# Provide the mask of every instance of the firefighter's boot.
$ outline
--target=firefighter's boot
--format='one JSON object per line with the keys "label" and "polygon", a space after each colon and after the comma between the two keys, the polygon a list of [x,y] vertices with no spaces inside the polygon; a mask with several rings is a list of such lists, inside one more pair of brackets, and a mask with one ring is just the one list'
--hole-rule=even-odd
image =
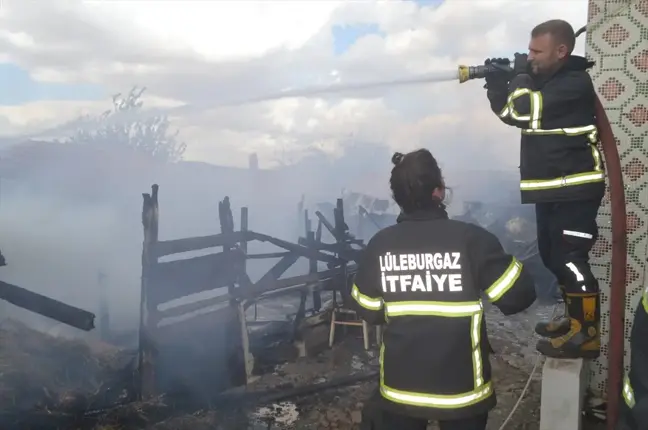
{"label": "firefighter's boot", "polygon": [[598,358],[600,354],[600,312],[599,303],[600,299],[598,293],[579,293],[577,294],[566,294],[566,302],[569,314],[570,327],[568,332],[561,336],[549,339],[540,339],[537,344],[537,350],[545,356],[556,358],[586,358],[591,359]]}
{"label": "firefighter's boot", "polygon": [[536,324],[535,331],[539,336],[550,338],[556,338],[564,335],[568,333],[571,326],[569,318],[569,313],[564,286],[559,286],[564,305],[564,310],[563,315],[559,315],[549,321],[540,322]]}

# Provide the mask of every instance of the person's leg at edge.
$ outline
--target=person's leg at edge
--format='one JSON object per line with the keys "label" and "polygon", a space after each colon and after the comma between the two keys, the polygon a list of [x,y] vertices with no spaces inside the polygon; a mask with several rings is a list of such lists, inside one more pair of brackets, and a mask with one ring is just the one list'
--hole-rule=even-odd
{"label": "person's leg at edge", "polygon": [[[536,215],[538,250],[543,263],[558,279],[560,279],[553,269],[551,250],[556,247],[555,242],[562,239],[560,236],[556,237],[556,229],[552,224],[552,213],[555,208],[555,203],[539,203],[535,205]],[[562,336],[569,332],[570,324],[566,302],[565,290],[563,286],[559,284],[560,293],[565,304],[564,315],[559,315],[549,321],[542,321],[536,324],[535,330],[538,335],[551,338]]]}
{"label": "person's leg at edge", "polygon": [[477,416],[463,419],[453,420],[439,421],[439,430],[485,430],[487,425],[488,417],[488,413]]}
{"label": "person's leg at edge", "polygon": [[552,252],[554,271],[563,273],[558,279],[563,283],[566,293],[566,305],[568,310],[570,326],[567,334],[549,339],[541,339],[537,345],[538,351],[547,356],[557,358],[597,358],[600,354],[600,303],[598,283],[591,270],[589,262],[589,252],[597,239],[598,231],[596,219],[601,200],[594,200],[557,203],[553,216],[552,223],[559,227],[562,234],[562,242]]}

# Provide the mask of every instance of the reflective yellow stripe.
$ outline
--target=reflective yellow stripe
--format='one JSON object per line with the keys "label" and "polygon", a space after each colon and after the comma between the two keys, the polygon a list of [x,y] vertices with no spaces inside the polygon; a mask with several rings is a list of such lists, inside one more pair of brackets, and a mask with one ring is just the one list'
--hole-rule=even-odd
{"label": "reflective yellow stripe", "polygon": [[529,125],[530,129],[539,129],[542,113],[542,105],[543,101],[541,92],[536,91],[530,93],[530,121]]}
{"label": "reflective yellow stripe", "polygon": [[[589,138],[592,143],[596,142],[598,134],[598,131],[595,125],[587,125],[589,126],[569,127],[553,129],[538,129],[531,128],[522,130],[522,134],[545,135],[559,135],[576,136],[580,135],[589,134],[588,138]],[[592,137],[595,140],[592,142]]]}
{"label": "reflective yellow stripe", "polygon": [[449,302],[412,302],[385,302],[385,312],[389,317],[400,316],[431,316],[454,317],[471,317],[471,337],[474,383],[474,390],[469,392],[456,395],[436,395],[403,391],[387,386],[384,382],[384,342],[381,347],[380,358],[380,370],[381,392],[383,397],[394,402],[416,406],[444,408],[453,408],[465,406],[481,401],[493,393],[490,382],[484,385],[483,370],[483,361],[481,353],[481,327],[483,316],[483,307],[481,301],[448,303]]}
{"label": "reflective yellow stripe", "polygon": [[358,304],[366,309],[376,311],[382,309],[383,305],[383,301],[382,298],[372,298],[361,293],[356,285],[354,284],[352,289],[351,294]]}
{"label": "reflective yellow stripe", "polygon": [[428,316],[459,317],[466,317],[471,316],[482,311],[482,307],[481,302],[477,301],[473,302],[458,302],[454,303],[444,302],[422,301],[403,301],[399,302],[389,302],[385,303],[385,309],[386,315],[390,317],[399,316],[417,316],[415,315]]}
{"label": "reflective yellow stripe", "polygon": [[392,388],[386,385],[384,381],[384,351],[385,347],[383,342],[380,352],[380,390],[383,397],[393,402],[412,406],[427,407],[431,407],[443,409],[452,409],[469,406],[484,400],[494,393],[491,382],[481,385],[478,389],[463,393],[454,395],[438,395],[422,393],[404,391]]}
{"label": "reflective yellow stripe", "polygon": [[592,154],[594,162],[594,171],[601,172],[602,170],[601,156],[596,144],[590,144],[592,152]]}
{"label": "reflective yellow stripe", "polygon": [[623,397],[627,406],[632,409],[635,405],[635,401],[633,389],[632,389],[628,375],[627,374],[624,376],[623,387]]}
{"label": "reflective yellow stripe", "polygon": [[484,313],[480,312],[472,316],[471,321],[471,334],[472,354],[473,364],[474,386],[474,390],[478,390],[484,385],[483,372],[483,363],[481,353],[481,326]]}
{"label": "reflective yellow stripe", "polygon": [[522,96],[531,94],[531,90],[524,88],[519,88],[512,92],[508,97],[506,106],[502,112],[500,113],[500,117],[505,118],[503,117],[509,116],[513,119],[517,121],[531,121],[531,115],[522,115],[518,114],[514,107],[514,100]]}
{"label": "reflective yellow stripe", "polygon": [[587,137],[590,142],[593,160],[593,171],[570,175],[564,177],[545,180],[525,180],[521,181],[521,190],[537,190],[559,188],[564,186],[577,185],[604,181],[604,176],[600,152],[597,147],[598,139],[598,131],[595,125],[553,129],[535,129],[533,128],[521,130],[523,134],[532,135],[556,135],[577,136],[587,134]]}
{"label": "reflective yellow stripe", "polygon": [[643,307],[647,314],[648,312],[648,285],[647,285],[644,290],[642,300]]}
{"label": "reflective yellow stripe", "polygon": [[515,283],[521,274],[523,265],[513,256],[511,263],[503,274],[486,290],[486,294],[492,302],[499,300]]}
{"label": "reflective yellow stripe", "polygon": [[525,180],[521,181],[520,186],[521,190],[543,190],[559,188],[566,186],[582,185],[588,183],[603,182],[605,179],[605,174],[601,171],[594,171],[588,172],[570,175],[564,177],[545,180]]}

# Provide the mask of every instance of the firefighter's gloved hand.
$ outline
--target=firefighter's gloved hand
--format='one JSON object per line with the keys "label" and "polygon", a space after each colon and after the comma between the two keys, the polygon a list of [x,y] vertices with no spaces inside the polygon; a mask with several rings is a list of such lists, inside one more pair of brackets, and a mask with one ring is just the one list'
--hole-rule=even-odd
{"label": "firefighter's gloved hand", "polygon": [[486,84],[483,88],[490,88],[494,89],[500,87],[507,87],[511,74],[510,61],[505,58],[490,58],[485,60],[484,65],[489,66],[491,71],[485,75]]}
{"label": "firefighter's gloved hand", "polygon": [[514,61],[513,66],[512,75],[515,76],[522,74],[529,74],[529,67],[528,56],[527,54],[515,53],[514,56]]}

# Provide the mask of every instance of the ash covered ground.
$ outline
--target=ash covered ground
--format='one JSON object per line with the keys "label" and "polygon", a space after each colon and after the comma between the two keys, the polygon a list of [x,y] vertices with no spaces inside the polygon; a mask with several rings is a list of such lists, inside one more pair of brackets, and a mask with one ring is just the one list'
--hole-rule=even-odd
{"label": "ash covered ground", "polygon": [[[0,365],[0,394],[3,406],[0,411],[3,429],[136,430],[200,430],[204,429],[239,430],[359,429],[362,407],[377,386],[377,377],[328,389],[318,389],[321,385],[342,379],[374,373],[379,369],[375,344],[370,352],[363,349],[360,328],[349,328],[347,334],[340,328],[335,347],[310,357],[296,359],[288,341],[266,344],[267,354],[258,354],[255,380],[243,389],[232,390],[230,401],[199,411],[179,410],[164,396],[145,402],[128,401],[125,397],[132,379],[132,353],[100,344],[90,344],[56,338],[33,331],[19,324],[5,322],[0,327]],[[550,317],[555,309],[543,305],[512,317],[504,317],[495,309],[488,309],[487,320],[490,340],[496,352],[491,358],[499,405],[491,414],[488,430],[498,430],[515,405],[528,379],[537,357],[534,348],[533,326],[538,319]],[[513,430],[535,430],[539,428],[541,362],[527,392],[505,428]],[[326,344],[329,328],[325,325],[317,327]],[[253,401],[238,402],[237,398],[255,398],[255,393],[267,393]],[[268,303],[267,307],[285,308],[286,302]],[[25,411],[22,417],[16,415],[16,406]],[[310,387],[310,393],[299,393],[301,387]],[[121,402],[119,406],[101,407]],[[587,430],[599,429],[588,425]]]}

